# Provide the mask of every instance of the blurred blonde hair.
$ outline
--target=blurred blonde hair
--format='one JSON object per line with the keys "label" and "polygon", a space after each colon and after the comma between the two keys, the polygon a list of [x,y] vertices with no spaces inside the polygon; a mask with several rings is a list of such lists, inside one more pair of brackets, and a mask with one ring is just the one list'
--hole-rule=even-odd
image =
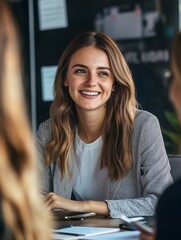
{"label": "blurred blonde hair", "polygon": [[50,239],[50,219],[47,212],[42,206],[42,202],[38,190],[36,158],[33,145],[32,136],[25,108],[26,108],[23,93],[21,74],[20,51],[19,51],[17,31],[10,9],[4,1],[0,0],[0,207],[2,214],[1,218],[3,219],[6,229],[13,237],[13,239],[22,240],[38,240],[36,239],[46,240]]}

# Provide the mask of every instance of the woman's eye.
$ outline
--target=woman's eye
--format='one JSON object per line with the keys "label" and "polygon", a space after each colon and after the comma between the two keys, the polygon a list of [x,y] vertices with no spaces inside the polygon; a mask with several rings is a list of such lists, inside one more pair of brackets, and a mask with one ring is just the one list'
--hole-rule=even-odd
{"label": "woman's eye", "polygon": [[101,72],[100,71],[99,76],[104,77],[106,77],[110,74],[107,72]]}
{"label": "woman's eye", "polygon": [[80,74],[85,74],[87,72],[83,69],[77,69],[76,68],[75,73]]}

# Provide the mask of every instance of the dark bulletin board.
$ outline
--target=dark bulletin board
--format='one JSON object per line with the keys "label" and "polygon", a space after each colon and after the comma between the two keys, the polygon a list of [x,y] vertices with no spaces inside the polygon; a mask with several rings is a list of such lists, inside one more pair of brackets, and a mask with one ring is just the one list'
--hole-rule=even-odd
{"label": "dark bulletin board", "polygon": [[93,30],[94,28],[92,20],[94,16],[94,5],[92,1],[75,0],[73,1],[69,0],[66,1],[68,22],[68,27],[59,29],[55,29],[46,31],[39,31],[38,1],[34,4],[35,12],[35,36],[36,68],[36,72],[37,104],[37,127],[43,121],[48,118],[49,114],[49,109],[52,101],[43,101],[42,96],[41,73],[41,66],[48,66],[57,65],[59,59],[63,51],[66,46],[72,39],[76,34],[85,30]]}
{"label": "dark bulletin board", "polygon": [[[44,101],[42,97],[41,66],[56,66],[63,50],[73,37],[79,33],[86,30],[95,30],[104,32],[110,35],[117,42],[131,69],[137,90],[137,98],[142,108],[151,112],[157,116],[160,122],[162,130],[166,129],[172,131],[170,124],[165,116],[165,111],[174,112],[173,108],[168,98],[168,89],[170,81],[169,73],[170,67],[170,48],[173,36],[178,29],[178,1],[162,0],[154,1],[156,0],[128,0],[123,1],[115,0],[67,0],[66,3],[67,10],[68,26],[64,28],[40,31],[38,0],[34,4],[35,39],[36,85],[36,112],[37,118],[36,120],[37,126],[49,117],[49,109],[52,101]],[[169,138],[163,134],[168,154],[175,151]]]}

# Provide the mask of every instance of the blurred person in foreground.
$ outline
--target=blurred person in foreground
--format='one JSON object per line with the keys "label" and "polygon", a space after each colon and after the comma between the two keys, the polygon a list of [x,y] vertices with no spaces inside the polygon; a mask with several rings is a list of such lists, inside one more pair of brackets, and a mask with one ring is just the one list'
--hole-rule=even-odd
{"label": "blurred person in foreground", "polygon": [[0,0],[0,240],[15,240],[50,240],[50,227],[51,221],[46,210],[42,206],[42,200],[38,191],[38,185],[35,159],[36,159],[33,149],[33,145],[31,132],[25,108],[22,84],[21,80],[21,70],[19,42],[16,28],[10,8],[5,1]]}
{"label": "blurred person in foreground", "polygon": [[[181,178],[174,183],[169,187],[168,187],[161,197],[158,203],[156,211],[156,215],[157,227],[155,236],[149,236],[144,234],[140,235],[142,240],[150,240],[154,239],[159,240],[172,240],[172,239],[176,240],[181,239],[181,222],[180,218],[181,214]],[[178,117],[181,123],[181,31],[175,37],[173,43],[171,51],[171,61],[172,77],[172,81],[169,90],[169,97],[174,107]]]}

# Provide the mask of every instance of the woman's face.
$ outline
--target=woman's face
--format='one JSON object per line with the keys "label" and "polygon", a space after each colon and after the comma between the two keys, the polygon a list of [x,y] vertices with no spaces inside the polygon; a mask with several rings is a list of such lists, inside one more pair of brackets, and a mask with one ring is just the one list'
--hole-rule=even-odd
{"label": "woman's face", "polygon": [[178,71],[174,66],[173,68],[173,78],[170,86],[169,93],[169,97],[174,106],[175,110],[180,121],[181,123],[181,77]]}
{"label": "woman's face", "polygon": [[68,68],[67,76],[64,85],[68,87],[69,93],[71,97],[75,103],[77,110],[79,109],[88,111],[99,110],[105,108],[105,105],[109,98],[113,90],[114,78],[111,69],[108,57],[105,52],[93,46],[87,46],[89,47],[84,47],[75,52],[71,58]]}

